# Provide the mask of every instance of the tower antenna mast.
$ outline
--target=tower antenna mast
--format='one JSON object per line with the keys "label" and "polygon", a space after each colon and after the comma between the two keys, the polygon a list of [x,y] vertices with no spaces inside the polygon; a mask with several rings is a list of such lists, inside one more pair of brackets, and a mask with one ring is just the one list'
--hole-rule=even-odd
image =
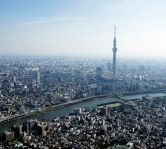
{"label": "tower antenna mast", "polygon": [[114,27],[114,37],[116,37],[116,24]]}

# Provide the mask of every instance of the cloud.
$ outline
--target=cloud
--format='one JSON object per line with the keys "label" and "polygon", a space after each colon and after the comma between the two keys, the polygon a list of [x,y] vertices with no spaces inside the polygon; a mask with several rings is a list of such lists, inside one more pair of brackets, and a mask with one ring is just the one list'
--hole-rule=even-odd
{"label": "cloud", "polygon": [[53,19],[49,18],[44,18],[46,19],[38,19],[34,20],[33,18],[33,21],[20,22],[19,25],[24,26],[32,25],[36,25],[41,24],[54,22],[59,21],[73,21],[86,20],[86,18],[57,18]]}

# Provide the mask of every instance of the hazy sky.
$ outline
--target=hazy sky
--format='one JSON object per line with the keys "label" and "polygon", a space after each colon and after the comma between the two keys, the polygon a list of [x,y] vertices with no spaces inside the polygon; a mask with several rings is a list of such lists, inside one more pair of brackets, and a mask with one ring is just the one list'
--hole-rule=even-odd
{"label": "hazy sky", "polygon": [[0,54],[12,54],[45,55],[57,55],[90,56],[108,56],[112,57],[113,37],[114,24],[117,26],[117,49],[118,47],[117,55],[118,57],[143,56],[143,57],[158,56],[166,57],[166,0],[0,0]]}

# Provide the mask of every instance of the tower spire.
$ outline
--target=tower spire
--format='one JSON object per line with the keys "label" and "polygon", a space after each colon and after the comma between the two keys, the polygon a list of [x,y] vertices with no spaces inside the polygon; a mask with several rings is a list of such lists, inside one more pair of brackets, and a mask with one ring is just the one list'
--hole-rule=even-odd
{"label": "tower spire", "polygon": [[116,25],[114,25],[114,36],[116,39]]}

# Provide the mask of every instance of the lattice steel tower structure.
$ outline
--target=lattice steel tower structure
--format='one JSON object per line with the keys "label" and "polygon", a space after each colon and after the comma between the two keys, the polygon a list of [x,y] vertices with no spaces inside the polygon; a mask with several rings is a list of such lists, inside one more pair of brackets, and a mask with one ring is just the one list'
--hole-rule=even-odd
{"label": "lattice steel tower structure", "polygon": [[117,50],[116,45],[116,26],[114,26],[114,36],[113,47],[112,51],[113,49],[113,80],[116,80],[117,75],[116,77],[117,74],[116,65],[116,54]]}

